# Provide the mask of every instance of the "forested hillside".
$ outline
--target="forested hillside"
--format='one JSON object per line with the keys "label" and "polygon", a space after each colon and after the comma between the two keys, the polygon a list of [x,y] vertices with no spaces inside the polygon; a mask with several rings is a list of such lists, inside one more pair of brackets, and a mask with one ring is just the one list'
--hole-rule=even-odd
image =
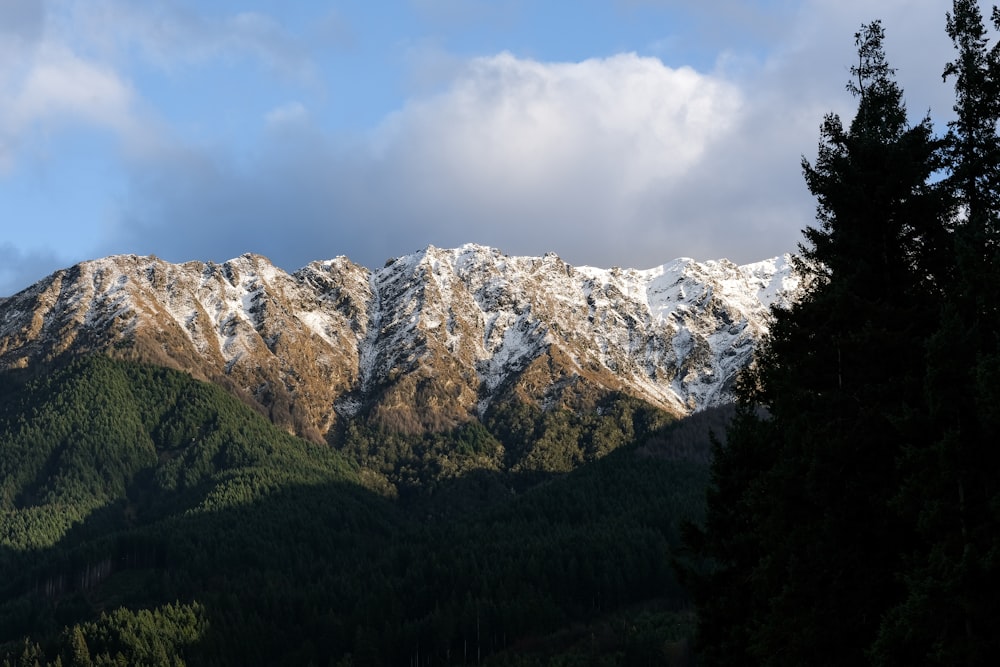
{"label": "forested hillside", "polygon": [[[2,653],[16,664],[280,664],[474,664],[489,658],[495,664],[544,664],[555,655],[602,655],[607,665],[639,658],[657,661],[668,651],[682,659],[693,627],[686,596],[669,565],[682,521],[699,518],[703,509],[707,445],[655,425],[639,443],[614,440],[615,451],[570,474],[525,474],[481,469],[445,478],[421,492],[400,495],[378,475],[366,486],[359,465],[335,450],[291,437],[222,390],[178,372],[97,357],[85,357],[38,377],[4,375],[0,420],[0,461],[3,487],[0,541]],[[462,431],[442,450],[475,452],[506,435]],[[619,402],[608,412],[608,426],[645,411]],[[554,417],[537,422],[540,436],[552,431]],[[576,417],[559,428],[584,430]]]}

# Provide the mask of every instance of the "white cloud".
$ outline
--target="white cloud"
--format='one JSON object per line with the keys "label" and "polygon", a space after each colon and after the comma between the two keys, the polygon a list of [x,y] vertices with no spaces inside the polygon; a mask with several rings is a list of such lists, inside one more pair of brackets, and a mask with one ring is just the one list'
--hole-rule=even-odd
{"label": "white cloud", "polygon": [[49,136],[68,126],[80,125],[104,129],[118,137],[127,150],[138,152],[148,149],[156,140],[135,112],[136,95],[130,85],[113,70],[82,58],[60,44],[43,42],[0,78],[0,162],[8,169],[16,162],[18,153],[26,142],[37,141],[45,142]]}
{"label": "white cloud", "polygon": [[64,116],[72,116],[95,124],[121,128],[129,123],[129,108],[132,102],[132,91],[114,72],[83,60],[62,47],[48,46],[41,53],[25,77],[20,88],[7,103],[7,120],[15,127],[22,127],[36,120]]}
{"label": "white cloud", "polygon": [[[662,193],[671,191],[730,138],[745,102],[734,85],[688,68],[671,69],[656,59],[627,54],[575,63],[545,63],[504,54],[471,60],[445,92],[411,100],[365,139],[347,149],[317,129],[279,137],[263,148],[253,173],[209,159],[217,167],[184,185],[136,193],[131,221],[142,220],[142,240],[166,243],[181,254],[180,240],[208,238],[200,220],[213,217],[213,257],[223,258],[245,251],[250,238],[259,250],[293,267],[320,256],[346,253],[367,264],[428,244],[455,245],[469,240],[496,245],[512,253],[536,253],[554,249],[576,263],[654,264],[677,254],[707,255],[709,248],[693,248],[680,237],[652,245],[644,242],[674,216],[662,208]],[[303,109],[293,103],[270,112],[270,121],[302,120]],[[146,179],[153,184],[172,182],[195,170],[178,165],[167,167],[170,176]],[[155,215],[143,208],[147,201],[166,202]],[[190,234],[177,232],[189,220]],[[697,188],[681,194],[696,197]]]}
{"label": "white cloud", "polygon": [[529,234],[554,249],[574,244],[564,236],[568,227],[598,243],[622,244],[622,233],[636,232],[650,221],[638,219],[643,199],[665,188],[695,166],[712,145],[725,139],[743,102],[737,88],[687,68],[671,69],[655,59],[628,54],[576,63],[543,63],[503,54],[474,60],[446,93],[413,101],[387,121],[374,138],[375,171],[393,185],[397,197],[410,203],[399,215],[427,222],[435,234],[459,243],[461,234],[487,236],[504,245],[525,246],[506,237]]}
{"label": "white cloud", "polygon": [[[861,0],[806,0],[782,5],[783,23],[760,22],[780,35],[766,51],[733,49],[720,55],[712,72],[668,67],[659,60],[630,54],[568,63],[540,62],[506,53],[464,61],[443,51],[421,60],[433,73],[368,136],[346,139],[323,130],[321,119],[293,101],[267,112],[268,129],[250,153],[226,154],[226,147],[189,147],[135,170],[133,186],[107,251],[155,252],[169,259],[225,259],[248,250],[264,252],[287,268],[343,252],[368,266],[432,243],[443,247],[473,241],[495,245],[511,253],[537,254],[552,249],[574,263],[646,267],[680,255],[752,261],[794,249],[802,228],[812,223],[815,205],[800,176],[800,155],[813,156],[823,115],[834,110],[849,118],[854,104],[843,88],[855,53],[851,37],[872,9]],[[913,1],[887,0],[883,7],[891,63],[898,68],[914,114],[948,106],[947,85],[941,96],[940,69],[950,55],[943,27],[944,0],[939,14],[924,15]],[[281,43],[280,32],[273,38],[212,47],[214,54],[252,51],[233,44]],[[163,39],[164,53],[183,53],[188,39]],[[269,35],[268,28],[248,26],[246,34]],[[189,36],[203,28],[187,26]]]}
{"label": "white cloud", "polygon": [[[45,156],[45,146],[58,132],[75,127],[96,127],[113,133],[130,157],[154,158],[158,154],[175,150],[176,139],[129,81],[130,58],[137,52],[164,69],[211,60],[251,58],[275,74],[298,83],[315,83],[315,67],[301,43],[270,16],[249,11],[212,19],[173,3],[134,3],[121,0],[65,0],[47,5],[33,2],[18,4],[18,11],[0,7],[0,61],[0,175],[9,171],[26,151]],[[304,107],[292,105],[273,110],[266,118],[270,123],[304,118]]]}

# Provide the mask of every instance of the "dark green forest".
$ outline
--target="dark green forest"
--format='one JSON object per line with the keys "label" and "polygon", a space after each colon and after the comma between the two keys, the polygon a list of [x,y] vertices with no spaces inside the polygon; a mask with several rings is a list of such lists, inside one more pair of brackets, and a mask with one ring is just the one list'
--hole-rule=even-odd
{"label": "dark green forest", "polygon": [[[976,1],[956,0],[944,26],[955,47],[955,60],[943,66],[943,76],[955,89],[954,120],[940,133],[929,116],[912,124],[884,48],[885,32],[878,22],[863,26],[856,38],[858,53],[847,88],[859,105],[849,125],[833,114],[823,122],[817,159],[802,162],[807,186],[817,200],[817,225],[806,228],[796,267],[809,288],[793,307],[777,311],[756,363],[741,379],[739,407],[725,447],[715,447],[705,524],[685,528],[689,559],[685,575],[698,609],[698,650],[707,665],[993,665],[1000,655],[1000,491],[1000,181],[1000,48],[991,41]],[[993,31],[1000,30],[1000,10],[992,9]]]}
{"label": "dark green forest", "polygon": [[[385,477],[366,482],[350,452],[295,439],[219,388],[177,372],[94,356],[75,360],[40,376],[3,376],[0,424],[3,506],[0,510],[0,649],[10,664],[515,664],[659,664],[667,653],[683,665],[694,626],[687,594],[670,566],[683,521],[701,518],[707,477],[707,440],[671,430],[662,415],[625,397],[610,397],[602,415],[537,418],[538,437],[569,430],[566,448],[597,441],[626,421],[630,444],[618,435],[606,445],[614,451],[571,473],[520,472],[487,465],[450,478],[439,475],[418,495],[410,478],[400,486],[412,492],[384,491]],[[417,441],[428,467],[441,451],[477,457],[497,447],[505,434],[470,425],[449,436]],[[412,459],[410,448],[395,460],[381,453],[388,470]],[[701,415],[700,434],[728,415]]]}

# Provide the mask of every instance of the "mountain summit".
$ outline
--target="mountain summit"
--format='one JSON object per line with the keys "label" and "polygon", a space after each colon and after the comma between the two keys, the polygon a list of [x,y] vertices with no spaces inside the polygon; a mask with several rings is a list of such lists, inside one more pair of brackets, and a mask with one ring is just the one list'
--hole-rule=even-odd
{"label": "mountain summit", "polygon": [[66,354],[99,352],[185,370],[196,377],[216,382],[268,412],[274,422],[319,442],[340,422],[364,412],[397,431],[416,433],[448,429],[484,415],[495,401],[512,395],[547,409],[576,401],[581,396],[615,392],[632,395],[679,416],[729,400],[736,373],[751,361],[756,339],[767,329],[769,305],[787,300],[796,285],[787,256],[742,266],[723,260],[700,263],[683,257],[649,270],[573,267],[551,252],[542,257],[513,257],[491,248],[471,244],[448,250],[430,246],[372,271],[343,257],[314,262],[289,275],[259,255],[248,254],[221,264],[197,262],[172,264],[155,257],[115,256],[84,262],[56,273],[0,303],[0,369],[25,368],[54,361]]}

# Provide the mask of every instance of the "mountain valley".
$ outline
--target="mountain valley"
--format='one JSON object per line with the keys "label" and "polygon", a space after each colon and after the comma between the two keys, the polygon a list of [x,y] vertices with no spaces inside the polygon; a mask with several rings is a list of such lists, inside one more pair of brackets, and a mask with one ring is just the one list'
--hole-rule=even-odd
{"label": "mountain valley", "polygon": [[372,271],[341,258],[313,263],[290,275],[256,254],[224,262],[171,264],[153,257],[113,256],[72,266],[0,302],[0,565],[4,575],[0,609],[0,660],[46,664],[307,664],[540,664],[603,654],[611,665],[669,658],[668,664],[687,664],[693,621],[686,591],[672,569],[683,523],[702,516],[712,433],[723,439],[734,378],[752,359],[755,343],[768,326],[768,307],[792,299],[796,285],[786,257],[746,266],[680,259],[650,270],[575,268],[556,257],[509,257],[494,249],[469,244],[449,251],[430,247]]}

